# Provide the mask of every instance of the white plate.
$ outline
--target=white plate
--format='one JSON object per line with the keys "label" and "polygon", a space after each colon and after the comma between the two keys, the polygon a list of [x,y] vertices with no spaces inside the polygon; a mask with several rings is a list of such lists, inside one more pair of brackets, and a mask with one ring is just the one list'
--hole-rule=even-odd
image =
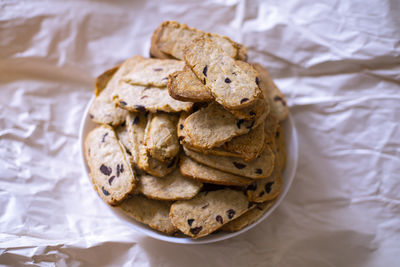
{"label": "white plate", "polygon": [[[104,207],[110,209],[120,218],[122,222],[127,224],[135,230],[156,239],[174,243],[193,244],[202,244],[215,242],[225,240],[234,237],[251,229],[263,221],[280,205],[287,193],[291,185],[295,175],[297,165],[298,151],[298,145],[296,129],[292,118],[289,113],[289,117],[285,120],[284,125],[286,142],[287,156],[286,166],[282,176],[283,184],[283,189],[276,202],[258,221],[236,232],[230,233],[219,232],[196,240],[188,237],[172,237],[159,232],[127,216],[118,208],[109,206],[98,196],[99,200],[103,203]],[[94,128],[97,125],[91,121],[88,114],[89,108],[94,98],[93,96],[86,109],[81,122],[80,129],[81,160],[83,168],[84,175],[90,180],[88,176],[89,170],[84,157],[84,141],[88,132]]]}

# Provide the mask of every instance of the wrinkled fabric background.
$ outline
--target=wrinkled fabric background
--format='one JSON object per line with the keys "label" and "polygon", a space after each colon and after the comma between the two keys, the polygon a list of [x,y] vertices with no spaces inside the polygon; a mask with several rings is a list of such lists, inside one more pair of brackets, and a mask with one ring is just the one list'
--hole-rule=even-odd
{"label": "wrinkled fabric background", "polygon": [[[282,1],[241,1],[237,0],[193,1],[0,1],[0,264],[14,266],[291,266],[399,266],[400,245],[400,2],[395,0],[317,1],[302,0]],[[105,210],[82,171],[78,133],[84,109],[92,94],[95,76],[135,54],[148,55],[151,34],[161,21],[173,19],[201,29],[226,35],[248,46],[250,59],[267,67],[286,96],[297,127],[299,142],[299,162],[295,180],[285,200],[268,219],[248,232],[232,239],[208,245],[177,245],[151,239],[122,224],[109,210]]]}

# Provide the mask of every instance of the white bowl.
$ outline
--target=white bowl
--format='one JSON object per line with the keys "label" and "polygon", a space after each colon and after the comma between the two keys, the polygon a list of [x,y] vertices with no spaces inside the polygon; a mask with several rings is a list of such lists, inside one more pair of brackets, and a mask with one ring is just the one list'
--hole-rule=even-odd
{"label": "white bowl", "polygon": [[[112,207],[108,205],[98,196],[99,201],[103,203],[104,207],[108,208],[118,216],[122,222],[127,224],[135,230],[153,238],[173,243],[194,244],[202,244],[215,242],[225,240],[234,237],[251,229],[263,221],[280,205],[287,193],[291,185],[294,178],[297,165],[298,151],[298,145],[296,129],[292,118],[289,113],[288,117],[284,122],[285,135],[286,141],[287,157],[286,166],[284,170],[282,178],[283,182],[283,188],[281,193],[272,207],[256,222],[236,232],[230,233],[220,232],[204,237],[197,239],[193,239],[189,237],[175,237],[166,235],[153,229],[148,226],[137,221],[127,216],[117,207]],[[93,96],[87,106],[81,122],[79,140],[80,138],[81,152],[81,159],[84,175],[90,180],[88,175],[89,170],[84,157],[84,141],[88,132],[94,128],[97,125],[91,121],[88,114],[89,108],[94,98]]]}

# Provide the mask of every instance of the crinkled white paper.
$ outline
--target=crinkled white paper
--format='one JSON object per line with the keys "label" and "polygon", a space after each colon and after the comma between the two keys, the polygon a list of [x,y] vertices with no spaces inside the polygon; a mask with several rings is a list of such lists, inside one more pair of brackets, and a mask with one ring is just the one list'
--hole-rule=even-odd
{"label": "crinkled white paper", "polygon": [[[381,0],[369,1],[312,1],[308,0],[282,1],[178,1],[0,1],[0,264],[17,266],[286,266],[399,266],[400,247],[400,6],[398,1]],[[86,105],[92,94],[94,78],[103,71],[136,54],[148,55],[151,34],[161,21],[173,19],[201,29],[226,35],[248,46],[250,59],[267,67],[286,96],[297,127],[299,140],[299,163],[294,183],[285,200],[267,220],[248,232],[232,239],[207,245],[178,245],[151,239],[135,232],[104,207],[82,172],[79,158],[80,148],[78,140],[79,125]]]}

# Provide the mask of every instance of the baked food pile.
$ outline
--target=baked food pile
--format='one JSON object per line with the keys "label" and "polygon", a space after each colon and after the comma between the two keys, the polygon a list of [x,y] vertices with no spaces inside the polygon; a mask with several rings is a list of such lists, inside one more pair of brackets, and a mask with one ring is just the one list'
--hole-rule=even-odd
{"label": "baked food pile", "polygon": [[226,37],[201,31],[173,21],[165,21],[154,31],[151,41],[150,58],[136,56],[105,72],[97,78],[95,88],[96,96],[90,107],[89,116],[98,126],[89,133],[85,140],[85,155],[90,171],[90,177],[95,189],[103,200],[110,205],[119,207],[129,216],[165,234],[200,238],[217,231],[237,231],[256,221],[270,208],[281,191],[282,185],[281,173],[285,165],[286,156],[284,135],[281,123],[288,116],[288,108],[284,96],[275,85],[268,73],[261,65],[247,63],[247,48]]}

